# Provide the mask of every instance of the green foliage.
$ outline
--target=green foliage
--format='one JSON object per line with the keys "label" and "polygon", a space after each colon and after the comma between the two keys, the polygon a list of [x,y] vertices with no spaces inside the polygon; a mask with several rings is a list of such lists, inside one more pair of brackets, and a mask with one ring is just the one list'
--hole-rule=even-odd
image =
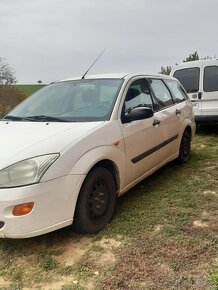
{"label": "green foliage", "polygon": [[167,68],[161,67],[161,71],[158,73],[166,75],[170,75],[170,73],[172,69],[172,67],[170,66],[165,67]]}
{"label": "green foliage", "polygon": [[56,262],[51,256],[47,255],[42,255],[40,261],[40,265],[43,270],[48,271],[52,270],[56,268],[57,268],[57,264]]}
{"label": "green foliage", "polygon": [[215,265],[209,275],[209,279],[207,280],[209,280],[210,288],[212,290],[218,290],[218,263],[216,266]]}
{"label": "green foliage", "polygon": [[[183,62],[187,62],[199,60],[200,58],[198,53],[199,52],[195,51],[192,53],[187,57],[183,60]],[[165,67],[161,67],[161,71],[159,73],[167,75],[169,75],[172,69],[172,66],[167,66]],[[200,59],[211,59],[213,57],[207,56],[203,58]]]}
{"label": "green foliage", "polygon": [[27,97],[34,93],[38,90],[45,86],[44,84],[36,84],[24,85],[18,84],[17,83],[16,88],[26,96],[24,97]]}
{"label": "green foliage", "polygon": [[69,265],[67,266],[66,266],[61,270],[61,274],[67,276],[68,276],[72,275],[73,271],[73,267]]}
{"label": "green foliage", "polygon": [[192,61],[199,60],[199,56],[197,51],[196,51],[192,53],[184,60],[183,61],[183,62],[187,62]]}
{"label": "green foliage", "polygon": [[89,267],[85,266],[87,265],[78,264],[77,267],[77,275],[80,277],[85,277],[90,274],[90,270]]}

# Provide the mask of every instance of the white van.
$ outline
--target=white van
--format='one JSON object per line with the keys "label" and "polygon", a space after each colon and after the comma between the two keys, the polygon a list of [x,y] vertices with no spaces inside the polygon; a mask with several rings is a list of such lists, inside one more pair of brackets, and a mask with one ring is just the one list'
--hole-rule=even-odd
{"label": "white van", "polygon": [[186,62],[176,65],[172,70],[170,74],[179,80],[187,91],[189,97],[193,104],[195,116],[195,120],[197,124],[218,124],[218,59],[208,59],[196,61]]}

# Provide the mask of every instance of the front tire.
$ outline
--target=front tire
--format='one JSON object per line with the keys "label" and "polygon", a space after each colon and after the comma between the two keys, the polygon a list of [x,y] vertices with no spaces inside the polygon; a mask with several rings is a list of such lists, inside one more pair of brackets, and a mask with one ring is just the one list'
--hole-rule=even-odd
{"label": "front tire", "polygon": [[186,129],[183,134],[182,139],[180,144],[179,155],[178,159],[180,163],[186,163],[190,158],[191,141],[191,136],[190,132]]}
{"label": "front tire", "polygon": [[82,233],[95,233],[101,230],[108,224],[111,219],[113,215],[116,203],[116,186],[114,178],[110,171],[102,167],[100,167],[91,171],[87,176],[81,188],[77,202],[74,218],[73,226],[76,231]]}

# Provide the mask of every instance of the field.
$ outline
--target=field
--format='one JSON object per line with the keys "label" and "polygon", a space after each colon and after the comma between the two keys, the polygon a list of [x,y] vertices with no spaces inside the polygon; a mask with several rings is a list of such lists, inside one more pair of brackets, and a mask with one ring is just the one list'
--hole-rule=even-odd
{"label": "field", "polygon": [[0,240],[0,289],[44,289],[80,290],[85,289],[118,289],[122,290],[159,289],[175,290],[196,289],[209,289],[214,290],[218,289],[218,169],[218,131],[215,127],[214,130],[199,129],[192,145],[191,160],[186,164],[182,165],[172,162],[139,184],[119,199],[114,218],[105,230],[95,235],[79,235],[72,232],[71,228],[67,228],[39,237],[23,240]]}
{"label": "field", "polygon": [[37,84],[27,85],[23,85],[17,84],[16,87],[27,97],[32,94],[36,91],[46,85],[42,84]]}

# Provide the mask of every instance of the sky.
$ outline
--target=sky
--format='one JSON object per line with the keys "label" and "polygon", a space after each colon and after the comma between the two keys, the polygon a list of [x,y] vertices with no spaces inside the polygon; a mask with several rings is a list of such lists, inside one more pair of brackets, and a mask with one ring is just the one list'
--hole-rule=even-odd
{"label": "sky", "polygon": [[181,62],[191,53],[197,50],[200,57],[218,57],[218,0],[212,0],[84,0],[0,0],[0,57],[4,58],[14,70],[18,83],[35,83],[40,80],[44,83],[49,83],[53,81],[70,77],[83,75],[88,68],[101,52],[105,49],[104,53],[88,74],[122,72],[133,72],[156,73],[160,71],[161,66],[166,66]]}

